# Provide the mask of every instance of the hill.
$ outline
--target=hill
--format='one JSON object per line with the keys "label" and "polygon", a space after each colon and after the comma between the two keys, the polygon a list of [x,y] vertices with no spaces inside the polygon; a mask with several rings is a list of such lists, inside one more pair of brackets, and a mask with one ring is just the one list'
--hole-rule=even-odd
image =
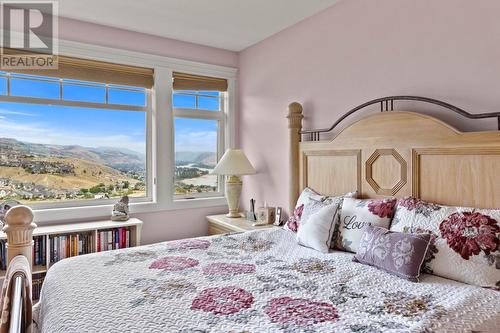
{"label": "hill", "polygon": [[112,168],[87,161],[69,158],[45,158],[43,162],[52,162],[70,166],[75,172],[63,175],[59,174],[41,173],[31,173],[21,167],[8,167],[0,166],[0,174],[2,178],[6,178],[23,183],[31,183],[44,186],[51,189],[63,190],[64,189],[74,189],[89,188],[101,183],[107,185],[114,185],[118,183],[126,181],[133,185],[137,184],[138,180],[128,177],[119,171]]}
{"label": "hill", "polygon": [[146,173],[144,158],[132,151],[109,148],[90,148],[73,145],[50,145],[26,143],[14,139],[0,138],[0,199],[15,199],[27,203],[35,201],[50,201],[74,199],[94,199],[119,197],[126,194],[133,196],[145,196],[145,177]]}
{"label": "hill", "polygon": [[145,169],[145,158],[139,154],[127,149],[121,150],[114,148],[109,148],[105,147],[97,148],[84,147],[76,145],[63,145],[41,144],[22,142],[15,139],[7,138],[0,138],[0,154],[9,156],[18,155],[31,155],[37,157],[66,157],[93,162],[104,165],[124,171],[136,171]]}
{"label": "hill", "polygon": [[200,152],[183,151],[175,153],[175,158],[176,164],[180,164],[179,165],[191,163],[197,164],[201,164],[212,167],[216,166],[217,158],[217,154],[214,152]]}

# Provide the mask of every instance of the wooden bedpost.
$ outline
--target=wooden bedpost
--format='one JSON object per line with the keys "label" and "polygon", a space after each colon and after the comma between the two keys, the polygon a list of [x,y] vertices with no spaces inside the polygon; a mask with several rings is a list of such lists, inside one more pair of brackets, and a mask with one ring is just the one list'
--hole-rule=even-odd
{"label": "wooden bedpost", "polygon": [[299,195],[300,188],[299,187],[299,144],[301,140],[301,134],[303,114],[302,113],[303,109],[301,104],[297,102],[294,102],[288,105],[288,123],[290,140],[289,145],[290,149],[289,156],[289,195],[289,215],[293,215],[294,208]]}
{"label": "wooden bedpost", "polygon": [[36,227],[36,224],[32,222],[34,217],[32,211],[29,207],[22,205],[15,206],[8,211],[5,216],[5,225],[2,230],[7,234],[7,245],[8,263],[10,263],[13,258],[18,255],[22,255],[26,257],[31,266],[32,265],[33,231]]}

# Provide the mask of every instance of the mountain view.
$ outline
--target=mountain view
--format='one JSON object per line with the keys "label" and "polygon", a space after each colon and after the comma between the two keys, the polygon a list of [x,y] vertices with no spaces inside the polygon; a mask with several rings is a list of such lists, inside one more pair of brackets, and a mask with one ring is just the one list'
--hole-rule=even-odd
{"label": "mountain view", "polygon": [[180,195],[194,193],[212,192],[217,191],[217,175],[210,174],[217,162],[217,154],[214,152],[202,152],[180,151],[175,153],[175,176],[174,193]]}
{"label": "mountain view", "polygon": [[[131,150],[120,148],[104,147],[94,148],[72,145],[39,144],[24,142],[10,138],[0,138],[0,199],[14,199],[26,203],[71,200],[116,198],[126,195],[134,197],[146,196],[146,157]],[[217,176],[208,174],[216,164],[217,156],[214,152],[176,152],[175,183],[175,194],[182,194],[212,192],[217,190]]]}
{"label": "mountain view", "polygon": [[[142,110],[138,112],[130,112],[103,100],[105,86],[82,82],[78,86],[71,82],[54,83],[51,79],[38,80],[32,77],[17,79],[13,73],[10,92],[0,91],[0,200],[13,199],[27,203],[116,198],[126,195],[143,198],[147,193],[146,153],[147,149],[147,90],[138,88],[133,90],[114,88],[108,92],[118,98],[118,105],[130,105]],[[201,193],[218,191],[218,176],[210,174],[217,161],[219,121],[212,119],[199,119],[174,117],[175,172],[174,193],[186,197]],[[203,98],[193,105],[185,105],[186,100],[198,99],[191,94],[173,93],[173,107],[198,108],[217,111],[219,107],[219,93],[205,92]],[[28,103],[31,97],[77,101],[81,106]],[[23,98],[28,102],[12,102],[1,99],[6,94]],[[95,103],[108,104],[106,109],[96,108]],[[158,170],[160,176],[165,170]]]}
{"label": "mountain view", "polygon": [[0,199],[15,199],[23,202],[54,201],[73,199],[99,199],[120,197],[124,195],[139,197],[146,195],[145,168],[145,157],[135,152],[112,148],[91,148],[74,145],[53,145],[28,143],[9,138],[0,138]]}

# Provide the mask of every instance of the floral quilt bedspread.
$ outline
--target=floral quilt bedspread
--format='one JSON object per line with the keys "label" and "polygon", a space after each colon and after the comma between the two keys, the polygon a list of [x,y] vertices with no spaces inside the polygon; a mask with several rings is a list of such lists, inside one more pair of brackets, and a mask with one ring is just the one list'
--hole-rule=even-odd
{"label": "floral quilt bedspread", "polygon": [[493,332],[500,327],[500,292],[467,285],[426,274],[420,283],[412,283],[371,267],[352,262],[352,254],[341,252],[323,254],[297,245],[293,233],[280,229],[276,229],[183,240],[83,256],[63,260],[50,269],[45,280],[36,316],[37,327],[40,332],[232,332],[425,332]]}

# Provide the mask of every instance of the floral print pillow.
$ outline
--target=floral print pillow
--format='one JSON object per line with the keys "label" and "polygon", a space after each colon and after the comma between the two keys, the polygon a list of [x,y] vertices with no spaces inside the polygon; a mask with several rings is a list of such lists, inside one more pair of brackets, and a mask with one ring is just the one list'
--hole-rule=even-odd
{"label": "floral print pillow", "polygon": [[[345,196],[332,197],[320,195],[310,188],[306,187],[298,198],[294,211],[285,224],[284,228],[293,232],[297,232],[301,225],[305,224],[309,220],[310,216],[316,213],[324,207],[333,204],[340,204]],[[351,193],[347,193],[346,196],[351,196],[355,195],[355,192]]]}
{"label": "floral print pillow", "polygon": [[364,231],[365,226],[370,225],[388,228],[393,217],[396,203],[396,199],[391,198],[383,199],[364,200],[349,198],[345,198],[342,205],[340,220],[336,234],[335,247],[338,249],[351,252],[357,252],[359,243]]}
{"label": "floral print pillow", "polygon": [[395,231],[400,231],[416,233],[427,233],[431,235],[431,243],[424,264],[424,271],[433,274],[469,284],[498,289],[500,288],[500,210],[479,209],[462,207],[453,207],[435,204],[411,197],[407,197],[398,200],[397,209],[390,230]]}

